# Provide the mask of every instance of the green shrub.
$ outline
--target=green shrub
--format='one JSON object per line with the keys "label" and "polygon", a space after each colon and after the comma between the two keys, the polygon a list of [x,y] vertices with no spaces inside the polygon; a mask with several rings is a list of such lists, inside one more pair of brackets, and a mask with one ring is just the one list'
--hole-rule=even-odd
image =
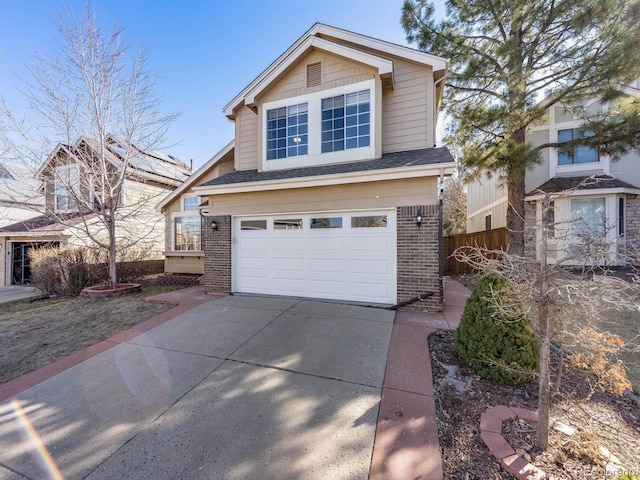
{"label": "green shrub", "polygon": [[[513,302],[508,296],[505,279],[495,275],[487,275],[481,278],[467,301],[458,327],[455,333],[454,351],[480,376],[498,383],[515,385],[532,380],[539,367],[537,342],[529,321],[523,316],[518,314],[518,308],[513,305],[514,314],[509,316],[500,315],[499,311],[510,309]],[[509,306],[509,308],[499,309],[495,307],[499,304]]]}

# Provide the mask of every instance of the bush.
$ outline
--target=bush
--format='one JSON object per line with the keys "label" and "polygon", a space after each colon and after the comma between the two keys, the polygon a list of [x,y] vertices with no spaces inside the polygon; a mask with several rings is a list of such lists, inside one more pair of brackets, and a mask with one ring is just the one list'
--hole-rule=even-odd
{"label": "bush", "polygon": [[532,380],[539,367],[539,362],[537,341],[531,327],[529,320],[519,314],[517,306],[513,306],[514,314],[506,317],[501,309],[497,309],[497,305],[510,305],[514,302],[509,298],[504,278],[494,275],[488,275],[481,278],[467,301],[458,327],[455,333],[454,351],[480,376],[495,382],[510,385],[515,385]]}
{"label": "bush", "polygon": [[104,265],[98,257],[98,251],[86,248],[74,248],[65,246],[33,249],[29,252],[32,282],[44,295],[67,296],[77,296],[83,288],[103,282],[105,277]]}

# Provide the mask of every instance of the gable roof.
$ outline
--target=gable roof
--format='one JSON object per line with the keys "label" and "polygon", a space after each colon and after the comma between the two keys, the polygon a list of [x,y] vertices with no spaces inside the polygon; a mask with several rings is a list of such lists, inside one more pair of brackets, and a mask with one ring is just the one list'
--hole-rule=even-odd
{"label": "gable roof", "polygon": [[156,210],[160,210],[180,195],[186,191],[202,178],[202,176],[208,172],[212,168],[223,158],[235,148],[235,140],[232,140],[196,171],[176,189],[174,190],[168,195],[156,206]]}
{"label": "gable roof", "polygon": [[[132,142],[115,135],[107,135],[104,154],[106,160],[118,169],[122,168],[126,160],[128,164],[129,172],[132,176],[170,186],[177,187],[194,172],[178,159],[155,150],[143,148]],[[96,151],[100,148],[99,142],[93,139],[82,136],[74,145],[58,144],[34,176],[41,178],[50,162],[55,158],[59,151],[75,159],[77,163],[87,165],[82,150],[86,148]]]}
{"label": "gable roof", "polygon": [[410,48],[323,24],[316,23],[230,102],[223,109],[224,114],[231,119],[235,118],[235,109],[243,103],[250,106],[254,101],[256,96],[267,87],[285,70],[302,56],[311,48],[317,48],[335,53],[344,56],[354,57],[363,63],[376,67],[381,76],[392,75],[393,69],[392,61],[387,58],[363,51],[362,49],[372,50],[384,55],[403,58],[409,61],[431,66],[435,72],[440,72],[439,78],[445,76],[448,65],[448,61],[443,58]]}
{"label": "gable roof", "polygon": [[315,181],[333,185],[341,183],[357,183],[364,175],[384,177],[395,176],[399,178],[405,178],[413,176],[424,170],[439,169],[453,169],[455,162],[449,151],[446,147],[440,147],[384,154],[381,158],[356,162],[297,168],[292,169],[260,172],[253,170],[236,171],[207,182],[193,188],[196,192],[200,191],[204,194],[219,193],[214,191],[226,187],[247,188],[251,191],[260,189],[264,190],[293,187],[292,182],[309,181]]}
{"label": "gable roof", "polygon": [[6,226],[0,228],[0,237],[3,234],[14,234],[19,233],[23,234],[33,232],[59,232],[65,230],[69,224],[76,224],[80,222],[82,218],[82,214],[77,212],[73,212],[58,215],[56,218],[46,215],[42,215]]}

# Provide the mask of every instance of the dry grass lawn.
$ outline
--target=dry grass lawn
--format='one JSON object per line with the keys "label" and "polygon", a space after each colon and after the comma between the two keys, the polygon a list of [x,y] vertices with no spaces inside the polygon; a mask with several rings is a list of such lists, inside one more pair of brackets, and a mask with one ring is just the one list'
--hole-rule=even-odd
{"label": "dry grass lawn", "polygon": [[107,300],[92,300],[77,298],[67,298],[32,301],[28,299],[0,304],[0,383],[6,382],[58,359],[99,342],[169,309],[174,305],[148,303],[144,301],[145,297],[177,289],[178,287],[147,286],[139,293]]}

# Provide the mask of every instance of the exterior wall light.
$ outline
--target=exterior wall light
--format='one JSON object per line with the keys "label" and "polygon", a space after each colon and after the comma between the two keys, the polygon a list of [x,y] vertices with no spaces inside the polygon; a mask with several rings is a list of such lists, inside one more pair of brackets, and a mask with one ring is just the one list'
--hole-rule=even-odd
{"label": "exterior wall light", "polygon": [[213,231],[217,231],[218,229],[218,224],[216,220],[212,220],[210,225]]}
{"label": "exterior wall light", "polygon": [[415,221],[416,223],[417,228],[420,229],[422,222],[422,213],[421,209],[418,209]]}

